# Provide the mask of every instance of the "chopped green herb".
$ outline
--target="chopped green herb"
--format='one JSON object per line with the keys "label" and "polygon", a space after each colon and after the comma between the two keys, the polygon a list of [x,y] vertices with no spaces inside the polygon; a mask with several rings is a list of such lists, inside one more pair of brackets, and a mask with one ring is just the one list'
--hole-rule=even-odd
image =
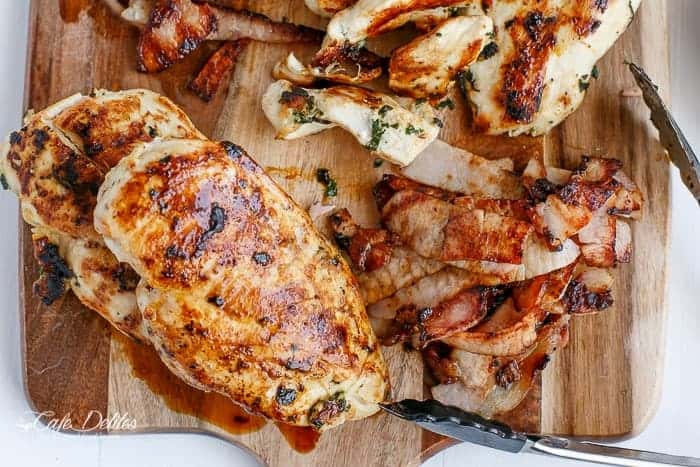
{"label": "chopped green herb", "polygon": [[438,32],[436,34],[437,37],[442,37],[442,33]]}
{"label": "chopped green herb", "polygon": [[488,38],[494,40],[496,38],[496,34],[495,31],[491,30],[493,31],[488,32],[486,35]]}
{"label": "chopped green herb", "polygon": [[448,108],[451,110],[455,110],[455,105],[453,101],[449,98],[446,98],[438,103],[436,106],[437,109],[441,109]]}
{"label": "chopped green herb", "polygon": [[436,118],[433,119],[433,124],[440,128],[443,128],[444,124],[443,123],[440,119],[436,117]]}
{"label": "chopped green herb", "polygon": [[381,117],[385,116],[387,112],[388,112],[394,109],[392,107],[388,105],[384,105],[379,109],[378,113]]}
{"label": "chopped green herb", "polygon": [[407,135],[416,134],[421,134],[425,131],[423,129],[415,127],[411,124],[408,124],[407,128],[406,126],[405,132]]}
{"label": "chopped green herb", "polygon": [[365,147],[372,151],[376,151],[381,143],[381,139],[386,130],[389,125],[379,119],[374,119],[372,122],[372,129],[371,138]]}
{"label": "chopped green herb", "polygon": [[376,168],[380,167],[382,166],[384,161],[380,158],[375,158],[373,162],[373,167]]}
{"label": "chopped green herb", "polygon": [[1,185],[3,190],[7,190],[9,189],[9,185],[6,178],[4,174],[0,174],[0,185]]}
{"label": "chopped green herb", "polygon": [[591,77],[595,79],[598,79],[599,77],[599,70],[597,66],[594,66],[591,71]]}
{"label": "chopped green herb", "polygon": [[415,104],[416,106],[421,105],[427,102],[427,99],[423,98],[419,98],[415,100]]}
{"label": "chopped green herb", "polygon": [[335,179],[330,179],[330,180],[326,187],[325,194],[328,197],[336,197],[338,192],[338,190],[337,183]]}
{"label": "chopped green herb", "polygon": [[399,124],[398,123],[394,123],[389,126],[394,129],[398,129],[399,128]]}
{"label": "chopped green herb", "polygon": [[323,168],[319,168],[316,172],[316,178],[318,182],[322,184],[326,187],[325,194],[328,197],[333,197],[337,196],[338,189],[336,180],[332,178],[328,169]]}

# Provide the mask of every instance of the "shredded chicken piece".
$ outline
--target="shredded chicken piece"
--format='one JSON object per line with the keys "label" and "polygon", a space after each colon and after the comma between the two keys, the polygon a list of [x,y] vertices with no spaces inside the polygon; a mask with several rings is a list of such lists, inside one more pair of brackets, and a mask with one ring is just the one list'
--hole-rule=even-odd
{"label": "shredded chicken piece", "polygon": [[403,166],[409,163],[438,136],[439,127],[435,124],[431,106],[424,103],[414,103],[411,109],[405,108],[388,95],[358,87],[344,86],[335,86],[324,89],[310,89],[298,87],[287,81],[280,80],[271,84],[263,97],[262,104],[264,113],[277,131],[277,137],[281,139],[295,139],[313,134],[338,126],[351,133],[361,144],[375,155],[386,159],[393,163]]}

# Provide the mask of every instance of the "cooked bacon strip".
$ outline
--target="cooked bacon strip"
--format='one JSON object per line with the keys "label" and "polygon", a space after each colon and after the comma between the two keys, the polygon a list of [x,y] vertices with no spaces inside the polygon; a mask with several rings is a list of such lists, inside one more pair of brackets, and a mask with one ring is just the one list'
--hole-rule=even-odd
{"label": "cooked bacon strip", "polygon": [[[459,407],[466,411],[475,412],[488,418],[511,411],[524,399],[535,381],[536,377],[544,368],[555,351],[566,346],[569,336],[569,315],[561,315],[551,318],[538,332],[536,345],[526,353],[511,360],[498,359],[491,356],[479,356],[453,350],[450,356],[454,360],[461,371],[458,377],[460,381],[455,384],[441,384],[432,388],[431,392],[434,398],[445,404]],[[443,367],[447,366],[448,362],[442,362]],[[470,370],[465,373],[465,368]]]}
{"label": "cooked bacon strip", "polygon": [[204,101],[209,102],[218,90],[225,77],[231,74],[235,68],[238,59],[240,55],[245,49],[248,41],[245,39],[224,43],[209,59],[194,79],[189,83],[188,88]]}
{"label": "cooked bacon strip", "polygon": [[572,279],[574,271],[576,267],[576,261],[572,264],[547,274],[536,277],[522,284],[514,289],[513,293],[514,305],[520,311],[541,308],[550,313],[561,313],[560,302],[564,295]]}
{"label": "cooked bacon strip", "polygon": [[510,356],[517,355],[523,352],[535,342],[538,328],[547,315],[546,311],[538,307],[527,310],[517,310],[512,297],[503,303],[497,310],[478,325],[464,332],[452,333],[441,340],[454,347],[473,353],[501,356]]}
{"label": "cooked bacon strip", "polygon": [[[584,157],[581,165],[564,186],[560,188],[549,186],[541,190],[530,189],[531,196],[538,196],[540,201],[533,210],[532,222],[537,232],[545,238],[551,249],[560,249],[564,241],[574,235],[587,225],[593,217],[594,212],[601,208],[614,196],[620,185],[613,177],[619,170],[622,162],[612,159],[589,158]],[[533,186],[538,186],[537,180]]]}
{"label": "cooked bacon strip", "polygon": [[443,261],[475,260],[514,264],[521,264],[525,241],[532,229],[531,224],[482,210],[468,210],[420,192],[411,190],[403,190],[393,195],[382,209],[382,219],[389,230],[397,234],[405,244],[423,256]]}
{"label": "cooked bacon strip", "polygon": [[[446,267],[444,263],[424,258],[399,243],[397,238],[386,231],[385,237],[389,237],[390,241],[372,244],[366,240],[376,236],[377,229],[366,229],[355,224],[347,210],[343,209],[332,215],[330,220],[335,236],[336,243],[343,249],[348,252],[355,267],[355,275],[358,280],[365,304],[370,305],[392,295],[398,290],[410,285],[422,278],[438,271]],[[363,271],[362,268],[367,269],[367,258],[377,258],[381,258],[383,263],[379,266],[374,260],[369,261],[377,266]],[[387,260],[386,250],[390,250]],[[352,255],[351,251],[357,252]]]}
{"label": "cooked bacon strip", "polygon": [[362,272],[371,272],[383,267],[391,260],[394,247],[399,242],[396,236],[383,229],[361,228],[353,224],[349,212],[344,209],[331,216],[331,224],[335,232],[335,239],[340,248],[346,251],[356,269]]}
{"label": "cooked bacon strip", "polygon": [[568,287],[563,298],[564,304],[568,313],[579,314],[588,314],[602,311],[610,307],[613,303],[612,291],[613,279],[609,272],[605,269],[585,267],[580,267],[575,273],[575,275]]}
{"label": "cooked bacon strip", "polygon": [[150,14],[138,45],[138,67],[139,71],[152,73],[162,71],[191,53],[205,40],[236,40],[246,38],[267,43],[284,43],[301,42],[316,43],[320,41],[322,33],[313,29],[286,23],[274,22],[265,16],[245,11],[239,11],[213,6],[206,3],[195,3],[190,0],[157,0]]}
{"label": "cooked bacon strip", "polygon": [[398,291],[392,296],[370,306],[367,312],[375,319],[393,320],[387,335],[380,335],[386,344],[390,344],[417,335],[421,346],[435,339],[468,329],[479,323],[490,310],[501,301],[506,289],[499,286],[487,286],[491,278],[454,268],[446,268],[432,275],[423,278],[414,284]]}
{"label": "cooked bacon strip", "polygon": [[436,99],[446,95],[460,71],[478,59],[484,47],[488,42],[488,36],[493,33],[493,24],[489,17],[483,16],[458,16],[445,21],[433,30],[392,51],[389,69],[389,87],[398,94],[418,98],[427,98]]}
{"label": "cooked bacon strip", "polygon": [[[423,184],[429,185],[453,192],[485,198],[508,199],[521,199],[525,197],[525,192],[521,179],[513,173],[513,160],[507,159],[489,160],[448,144],[440,140],[436,140],[415,158],[411,164],[401,170],[402,174]],[[444,170],[444,167],[450,167],[449,171]]]}

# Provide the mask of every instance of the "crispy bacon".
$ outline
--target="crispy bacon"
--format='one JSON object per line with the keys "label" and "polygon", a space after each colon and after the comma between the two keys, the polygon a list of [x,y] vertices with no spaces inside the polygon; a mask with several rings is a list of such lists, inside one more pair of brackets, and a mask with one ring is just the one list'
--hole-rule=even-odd
{"label": "crispy bacon", "polygon": [[383,267],[389,262],[392,256],[394,246],[399,240],[387,230],[381,229],[360,228],[353,225],[349,212],[344,209],[334,214],[330,218],[338,245],[347,252],[355,267],[361,272],[371,272]]}
{"label": "crispy bacon", "polygon": [[209,102],[218,90],[225,78],[233,72],[240,54],[244,51],[248,42],[246,39],[224,43],[209,59],[194,79],[189,83],[188,88],[204,101]]}
{"label": "crispy bacon", "polygon": [[369,314],[375,319],[392,320],[392,324],[387,334],[380,336],[389,344],[419,334],[420,342],[425,343],[438,337],[470,328],[478,323],[492,307],[499,302],[505,289],[498,286],[487,286],[494,278],[454,268],[445,268],[434,274],[422,278],[412,285],[399,290],[395,294],[372,305],[368,309]]}
{"label": "crispy bacon", "polygon": [[418,191],[404,190],[393,195],[382,209],[382,219],[387,228],[398,235],[405,244],[423,256],[443,261],[475,260],[514,264],[521,264],[525,241],[532,229],[530,224],[516,219],[481,210],[468,210]]}
{"label": "crispy bacon", "polygon": [[537,204],[533,210],[532,221],[535,230],[544,237],[551,249],[559,249],[565,240],[576,234],[590,222],[594,213],[608,202],[615,194],[621,184],[613,178],[621,166],[620,160],[593,158],[584,157],[581,165],[562,188],[555,188],[551,191],[547,190],[545,200]]}
{"label": "crispy bacon", "polygon": [[[478,356],[464,352],[452,351],[451,358],[456,361],[459,369],[470,368],[470,374],[460,370],[460,381],[455,384],[439,384],[431,389],[433,397],[445,404],[459,407],[465,410],[478,413],[483,416],[490,417],[507,412],[515,408],[525,397],[533,385],[537,376],[545,367],[556,350],[567,345],[569,334],[569,315],[558,315],[548,320],[537,333],[536,344],[526,352],[512,359],[497,359],[491,356]],[[450,363],[442,362],[442,367],[447,367]]]}
{"label": "crispy bacon", "polygon": [[[401,170],[403,175],[424,184],[429,185],[453,192],[484,198],[503,199],[521,199],[525,197],[525,192],[521,179],[513,173],[513,161],[509,159],[490,160],[437,140],[420,153],[411,164]],[[444,167],[450,167],[449,171],[444,170]]]}
{"label": "crispy bacon", "polygon": [[139,71],[152,73],[162,71],[191,53],[205,40],[235,40],[247,38],[261,42],[278,43],[307,42],[312,43],[320,42],[323,33],[307,27],[273,21],[263,15],[213,6],[206,3],[195,3],[190,0],[158,0],[151,11],[138,45],[138,67]]}
{"label": "crispy bacon", "polygon": [[602,311],[610,307],[613,303],[612,291],[613,279],[609,272],[605,269],[585,267],[581,267],[575,274],[564,295],[563,300],[565,306],[568,313],[577,314],[588,314]]}
{"label": "crispy bacon", "polygon": [[[349,253],[355,267],[355,274],[361,287],[365,304],[372,304],[392,295],[398,290],[410,285],[422,278],[438,271],[446,267],[444,263],[424,258],[399,243],[397,238],[387,231],[383,230],[387,234],[376,234],[378,229],[365,229],[355,224],[347,210],[343,209],[330,217],[331,225],[333,229],[336,242],[341,248],[347,251],[360,251],[361,255]],[[382,236],[390,240],[373,244],[365,239],[373,236]],[[367,258],[372,258],[369,262],[372,270],[367,270],[368,263]],[[381,258],[381,265],[374,259]],[[366,270],[361,270],[363,264]],[[354,238],[359,235],[358,240]]]}

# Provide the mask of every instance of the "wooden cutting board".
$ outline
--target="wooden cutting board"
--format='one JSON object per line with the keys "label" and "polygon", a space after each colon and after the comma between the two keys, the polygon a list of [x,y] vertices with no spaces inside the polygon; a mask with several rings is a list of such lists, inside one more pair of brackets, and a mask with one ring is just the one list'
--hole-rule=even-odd
{"label": "wooden cutting board", "polygon": [[[641,98],[627,91],[636,89],[622,62],[630,59],[645,67],[667,97],[669,84],[666,9],[664,0],[646,0],[626,33],[599,64],[600,78],[593,82],[582,107],[546,138],[506,138],[471,135],[460,96],[454,95],[457,108],[446,113],[442,139],[488,157],[510,156],[521,162],[534,155],[543,155],[549,163],[572,168],[583,154],[614,156],[624,161],[626,170],[639,184],[647,198],[643,221],[633,223],[634,252],[632,264],[616,269],[615,306],[598,316],[574,317],[570,346],[558,354],[544,374],[542,383],[508,419],[531,430],[593,438],[615,439],[634,435],[644,429],[656,409],[660,395],[665,333],[667,258],[669,230],[669,168]],[[21,242],[21,297],[24,339],[25,381],[28,396],[36,412],[53,412],[52,418],[70,420],[74,428],[94,428],[99,420],[113,420],[92,432],[206,432],[249,449],[268,465],[347,465],[380,466],[417,464],[450,443],[382,414],[326,433],[318,440],[308,431],[279,427],[247,415],[224,398],[192,390],[167,372],[150,350],[128,342],[70,294],[50,308],[43,306],[30,289],[39,272],[32,255],[29,231],[26,227]],[[243,146],[305,207],[322,197],[323,188],[313,179],[316,168],[327,167],[338,182],[339,194],[334,203],[349,208],[361,223],[377,222],[369,190],[384,168],[373,168],[373,157],[340,129],[293,142],[277,141],[259,106],[260,97],[269,83],[271,66],[291,49],[304,56],[314,48],[251,44],[241,58],[228,92],[224,88],[210,104],[204,104],[186,90],[186,82],[214,47],[209,45],[171,70],[153,77],[135,72],[136,31],[112,16],[97,0],[32,0],[26,107],[38,109],[75,92],[88,92],[95,87],[116,90],[142,86],[166,94],[185,109],[199,128],[212,138],[230,139]],[[423,367],[417,355],[397,347],[385,348],[395,398],[423,397]],[[281,1],[265,0],[233,2],[239,7],[249,6],[274,18],[322,27],[322,21],[306,11],[301,0]],[[130,423],[116,422],[126,415]]]}

